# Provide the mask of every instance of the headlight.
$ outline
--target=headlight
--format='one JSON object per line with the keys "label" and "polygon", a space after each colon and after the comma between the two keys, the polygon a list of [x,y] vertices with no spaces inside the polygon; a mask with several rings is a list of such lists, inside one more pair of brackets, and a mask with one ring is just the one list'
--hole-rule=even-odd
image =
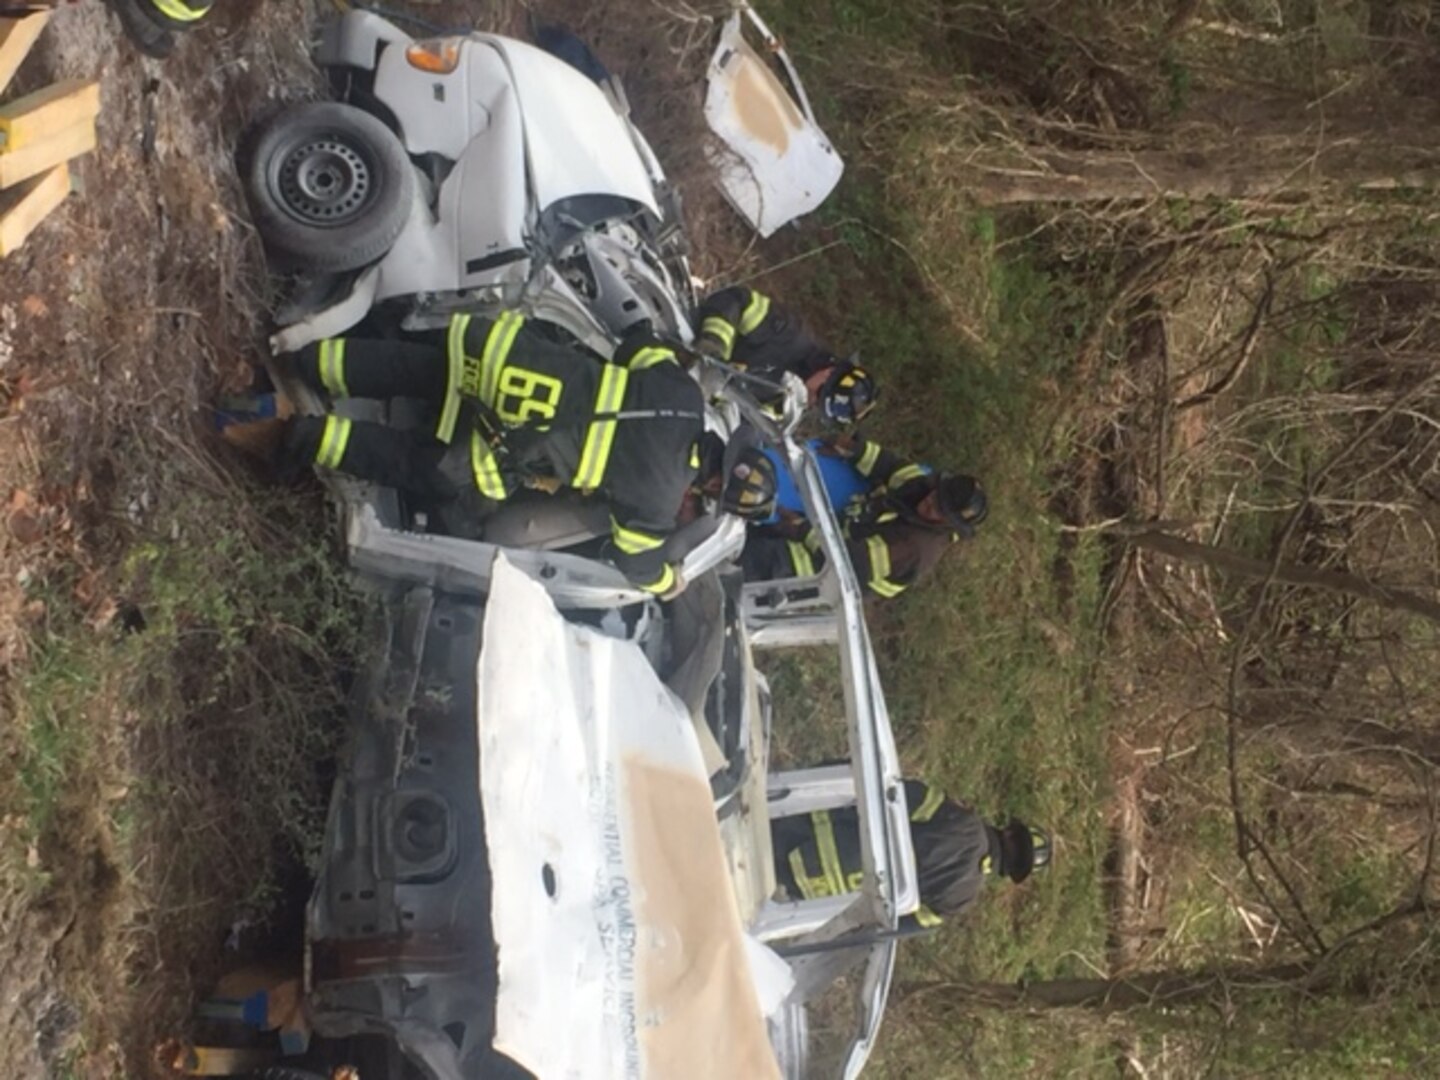
{"label": "headlight", "polygon": [[449,37],[415,42],[406,48],[406,58],[412,67],[434,74],[448,74],[454,71],[458,65],[463,38]]}

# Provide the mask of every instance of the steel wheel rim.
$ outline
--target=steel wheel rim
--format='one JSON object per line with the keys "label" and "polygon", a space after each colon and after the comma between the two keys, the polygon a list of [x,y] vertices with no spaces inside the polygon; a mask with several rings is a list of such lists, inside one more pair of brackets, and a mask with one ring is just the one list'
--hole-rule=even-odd
{"label": "steel wheel rim", "polygon": [[328,133],[307,137],[280,156],[275,176],[275,194],[287,213],[303,224],[322,228],[343,226],[353,221],[365,212],[377,187],[375,171],[367,155],[342,139]]}

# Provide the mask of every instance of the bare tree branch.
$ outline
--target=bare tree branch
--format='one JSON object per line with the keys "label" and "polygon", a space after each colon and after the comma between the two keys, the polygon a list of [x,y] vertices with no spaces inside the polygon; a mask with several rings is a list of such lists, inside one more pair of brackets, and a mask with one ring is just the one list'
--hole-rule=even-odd
{"label": "bare tree branch", "polygon": [[[1390,609],[1406,611],[1440,624],[1440,602],[1409,591],[1373,582],[1356,574],[1312,567],[1284,561],[1270,563],[1217,546],[1196,542],[1168,533],[1146,529],[1129,535],[1130,541],[1138,546],[1186,561],[1200,563],[1229,574],[1259,580],[1265,583],[1317,588],[1365,599]],[[1308,499],[1300,505],[1308,506]]]}
{"label": "bare tree branch", "polygon": [[1258,344],[1260,332],[1269,313],[1275,294],[1274,278],[1267,274],[1266,286],[1245,332],[1237,358],[1228,371],[1221,378],[1198,393],[1182,401],[1175,407],[1177,412],[1182,411],[1208,403],[1233,387],[1248,366]]}

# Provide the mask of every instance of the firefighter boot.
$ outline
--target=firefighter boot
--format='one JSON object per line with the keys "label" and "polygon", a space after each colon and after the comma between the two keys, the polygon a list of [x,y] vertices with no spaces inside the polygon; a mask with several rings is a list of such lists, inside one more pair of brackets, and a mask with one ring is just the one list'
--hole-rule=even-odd
{"label": "firefighter boot", "polygon": [[119,18],[127,36],[144,55],[157,59],[166,59],[171,55],[175,47],[177,35],[174,31],[163,26],[151,16],[147,0],[109,0],[110,5]]}

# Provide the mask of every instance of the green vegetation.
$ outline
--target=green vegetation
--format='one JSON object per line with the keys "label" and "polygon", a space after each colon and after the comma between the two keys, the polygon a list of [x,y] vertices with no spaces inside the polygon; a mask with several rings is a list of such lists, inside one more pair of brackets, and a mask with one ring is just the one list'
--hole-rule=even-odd
{"label": "green vegetation", "polygon": [[[805,235],[804,248],[834,247],[756,283],[801,308],[836,349],[857,349],[882,378],[886,396],[870,433],[935,464],[975,472],[991,492],[992,516],[978,539],[949,556],[932,582],[870,616],[903,762],[993,816],[1015,813],[1055,829],[1056,867],[1019,891],[998,886],[964,923],[903,947],[894,1004],[871,1067],[878,1076],[1156,1075],[1397,1075],[1434,1066],[1427,1020],[1407,1003],[1403,981],[1363,990],[1364,1007],[1300,1006],[1300,994],[1279,991],[1247,1010],[1222,1006],[1110,1016],[965,1008],[963,984],[1096,978],[1114,971],[1117,778],[1142,771],[1146,876],[1160,924],[1137,948],[1147,969],[1191,970],[1260,963],[1296,945],[1265,897],[1296,925],[1295,903],[1322,927],[1327,946],[1396,910],[1424,862],[1423,819],[1393,838],[1382,795],[1415,763],[1331,759],[1334,735],[1308,731],[1301,699],[1257,695],[1313,688],[1350,670],[1351,643],[1372,632],[1416,650],[1392,675],[1412,702],[1432,681],[1434,628],[1358,622],[1354,605],[1320,593],[1281,592],[1255,636],[1276,654],[1256,663],[1257,716],[1240,737],[1239,803],[1295,894],[1292,901],[1258,854],[1261,895],[1238,862],[1222,699],[1230,646],[1254,598],[1254,581],[1147,563],[1144,582],[1100,531],[1061,532],[1060,521],[1154,513],[1204,521],[1198,537],[1268,559],[1308,476],[1357,432],[1344,397],[1387,384],[1360,360],[1371,338],[1392,350],[1409,327],[1372,278],[1401,263],[1434,276],[1433,213],[1405,214],[1409,195],[1333,207],[1305,201],[1168,197],[1153,204],[977,208],[959,170],[978,147],[1006,146],[1012,169],[1041,171],[1018,141],[1069,148],[1157,145],[1218,95],[1254,92],[1228,72],[1264,70],[1271,96],[1343,94],[1381,79],[1374,28],[1407,29],[1400,6],[1283,4],[1182,11],[1206,30],[1167,26],[1172,7],[1131,3],[906,5],[899,11],[839,0],[830,5],[782,3],[765,10],[797,60],[823,124],[847,161],[847,178]],[[1217,384],[1238,353],[1266,283],[1275,290],[1252,349],[1216,411],[1169,414],[1156,437],[1152,385],[1162,376],[1174,402]],[[832,745],[812,730],[831,711],[824,668],[789,661],[775,674],[776,695],[802,705],[802,751]],[[1333,510],[1297,560],[1346,567],[1343,543],[1361,512]],[[1346,694],[1371,694],[1387,678],[1381,660],[1356,661]],[[1157,309],[1166,323],[1164,371],[1144,351],[1143,320]],[[1167,273],[1142,273],[1169,243],[1176,245]],[[1428,938],[1403,936],[1427,973]],[[1407,580],[1426,580],[1434,565],[1417,557]],[[1393,469],[1396,459],[1370,458],[1370,470]],[[1206,237],[1193,256],[1179,238]]]}
{"label": "green vegetation", "polygon": [[[105,556],[81,545],[28,584],[31,620],[26,665],[5,689],[3,749],[18,764],[13,781],[0,787],[2,897],[19,888],[40,911],[71,912],[59,949],[90,951],[67,962],[94,980],[68,988],[82,1010],[80,1037],[102,1048],[118,1037],[144,1045],[160,1031],[177,1032],[188,1009],[187,993],[167,993],[136,1028],[116,1032],[125,1002],[97,998],[95,987],[128,985],[137,949],[149,971],[160,958],[168,979],[219,965],[217,927],[267,924],[290,879],[319,853],[328,767],[343,731],[341,677],[354,661],[365,611],[326,536],[325,521],[310,499],[263,488],[226,467],[189,455],[149,479],[158,496],[139,520],[114,520],[87,537]],[[63,1065],[77,1075],[99,1058],[77,1046]]]}
{"label": "green vegetation", "polygon": [[[173,803],[203,777],[148,773],[138,790],[115,762],[163,745],[171,752],[191,740],[220,735],[231,753],[223,763],[236,817],[226,826],[285,838],[294,848],[315,838],[314,766],[335,745],[330,720],[337,703],[334,663],[357,647],[360,609],[328,545],[301,544],[286,534],[285,523],[295,523],[295,511],[280,497],[237,484],[225,498],[182,489],[175,504],[162,508],[129,548],[114,580],[53,575],[33,591],[44,612],[30,643],[29,663],[13,694],[21,798],[12,809],[28,826],[28,843],[37,843],[56,827],[76,786],[98,781],[118,787],[113,811],[126,819],[173,813]],[[145,828],[126,827],[130,837],[153,832],[154,821]],[[213,774],[216,765],[190,761],[183,764]],[[302,527],[318,531],[323,523],[306,518]],[[104,592],[77,601],[76,592]],[[113,740],[129,744],[118,755]]]}

